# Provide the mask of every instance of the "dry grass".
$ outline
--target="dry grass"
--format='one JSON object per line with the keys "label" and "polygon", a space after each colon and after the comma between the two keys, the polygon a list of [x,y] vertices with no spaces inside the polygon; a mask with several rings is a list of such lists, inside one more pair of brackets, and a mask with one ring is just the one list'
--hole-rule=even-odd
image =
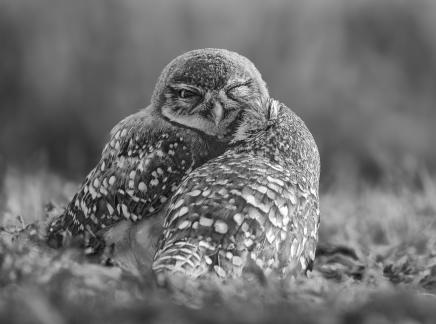
{"label": "dry grass", "polygon": [[46,248],[41,239],[47,219],[58,213],[59,209],[74,192],[75,186],[45,171],[30,175],[10,170],[5,175],[1,205],[3,230],[0,235],[0,322],[17,323],[135,323],[143,322],[160,323],[172,322],[183,323],[281,323],[433,323],[436,318],[436,228],[436,179],[426,174],[419,175],[419,185],[413,184],[394,185],[385,183],[374,186],[362,183],[337,181],[322,194],[322,221],[319,253],[314,271],[306,278],[294,278],[284,281],[269,279],[263,285],[253,281],[235,281],[222,284],[210,281],[189,283],[190,295],[156,288],[149,278],[132,276],[115,267],[104,267],[88,261],[76,250],[56,251]]}

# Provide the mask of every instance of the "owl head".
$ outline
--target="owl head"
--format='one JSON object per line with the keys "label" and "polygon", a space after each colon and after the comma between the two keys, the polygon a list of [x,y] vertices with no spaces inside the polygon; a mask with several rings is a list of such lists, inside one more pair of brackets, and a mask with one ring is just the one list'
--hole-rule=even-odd
{"label": "owl head", "polygon": [[152,105],[161,116],[171,122],[203,133],[217,138],[222,141],[230,141],[239,119],[243,110],[249,108],[251,103],[261,97],[268,97],[268,90],[259,72],[251,61],[237,53],[222,49],[215,49],[209,48],[190,51],[177,57],[166,66],[158,79],[151,101]]}
{"label": "owl head", "polygon": [[277,122],[279,112],[283,105],[280,102],[269,97],[261,97],[251,102],[249,109],[244,109],[237,128],[236,128],[231,144],[235,144],[239,142],[249,140],[259,134],[259,132],[266,130],[270,126]]}

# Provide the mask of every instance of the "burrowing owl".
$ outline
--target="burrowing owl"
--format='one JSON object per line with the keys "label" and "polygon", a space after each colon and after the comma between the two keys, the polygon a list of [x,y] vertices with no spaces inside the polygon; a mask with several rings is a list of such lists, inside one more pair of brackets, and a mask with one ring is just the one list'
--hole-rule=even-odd
{"label": "burrowing owl", "polygon": [[220,49],[202,49],[188,52],[176,58],[166,66],[158,79],[148,107],[124,119],[113,128],[110,139],[103,150],[101,159],[97,165],[89,174],[61,216],[53,221],[48,229],[48,243],[53,246],[61,245],[66,233],[73,237],[82,234],[89,239],[84,244],[89,245],[107,228],[121,220],[135,221],[155,214],[176,189],[182,177],[211,158],[221,154],[229,142],[241,116],[241,112],[250,103],[261,96],[268,96],[266,85],[257,69],[248,59],[236,53]]}
{"label": "burrowing owl", "polygon": [[284,277],[285,274],[309,270],[314,259],[319,227],[319,205],[318,190],[320,166],[319,154],[315,141],[303,121],[289,108],[270,98],[244,111],[241,123],[229,148],[224,154],[209,161],[189,174],[183,181],[170,200],[166,213],[162,238],[154,258],[153,271],[165,278],[168,274],[181,273],[195,278],[211,272],[226,278],[240,276],[244,270],[253,267],[260,269],[266,274],[274,272]]}

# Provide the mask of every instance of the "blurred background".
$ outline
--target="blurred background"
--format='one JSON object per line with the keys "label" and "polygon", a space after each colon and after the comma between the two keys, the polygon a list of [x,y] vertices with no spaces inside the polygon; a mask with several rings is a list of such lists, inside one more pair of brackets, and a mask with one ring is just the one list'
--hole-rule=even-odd
{"label": "blurred background", "polygon": [[394,177],[424,169],[433,172],[436,168],[435,124],[436,120],[436,2],[431,0],[402,1],[372,0],[350,1],[345,0],[267,1],[243,0],[192,1],[96,0],[0,0],[0,157],[3,166],[10,165],[22,169],[46,168],[73,180],[81,180],[97,161],[110,129],[122,118],[148,105],[155,81],[163,67],[174,57],[191,49],[207,47],[227,48],[245,55],[254,62],[269,85],[271,95],[294,109],[306,122],[317,140],[322,156],[322,183],[325,187],[334,178],[357,176],[370,182],[378,182],[387,172]]}

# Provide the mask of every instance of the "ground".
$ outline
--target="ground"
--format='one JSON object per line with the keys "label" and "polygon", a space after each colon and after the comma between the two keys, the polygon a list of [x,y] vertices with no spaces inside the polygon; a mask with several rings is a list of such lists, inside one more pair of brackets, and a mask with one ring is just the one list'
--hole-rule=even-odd
{"label": "ground", "polygon": [[5,172],[0,203],[2,229],[0,235],[0,322],[15,323],[173,323],[292,323],[434,323],[436,316],[436,179],[423,170],[410,177],[399,173],[375,183],[370,183],[352,175],[335,180],[321,189],[321,211],[322,215],[318,255],[313,271],[307,275],[280,281],[268,278],[264,281],[251,280],[220,283],[212,281],[190,283],[190,295],[157,287],[147,275],[139,277],[127,273],[116,267],[105,267],[89,261],[78,251],[73,249],[58,251],[47,248],[42,241],[46,221],[57,214],[74,192],[77,185],[43,170],[31,173],[10,169]]}

